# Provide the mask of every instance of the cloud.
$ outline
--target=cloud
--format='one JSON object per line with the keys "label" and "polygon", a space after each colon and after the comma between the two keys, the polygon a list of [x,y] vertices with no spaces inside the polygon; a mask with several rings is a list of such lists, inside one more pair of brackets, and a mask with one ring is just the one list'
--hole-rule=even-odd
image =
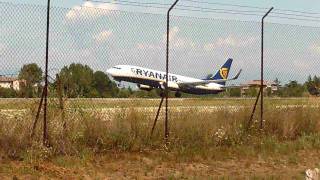
{"label": "cloud", "polygon": [[310,46],[310,50],[313,52],[320,53],[320,44],[314,44]]}
{"label": "cloud", "polygon": [[[170,29],[170,35],[169,37],[170,43],[173,48],[183,49],[188,48],[194,48],[195,46],[195,44],[191,39],[179,36],[180,31],[179,27],[176,26]],[[163,43],[166,43],[167,39],[167,35],[166,32],[163,36]]]}
{"label": "cloud", "polygon": [[141,50],[161,50],[162,48],[160,45],[160,44],[143,43],[137,43],[137,48]]}
{"label": "cloud", "polygon": [[312,68],[312,64],[308,63],[301,63],[301,60],[296,60],[298,59],[292,61],[292,63],[293,67],[297,70],[304,72],[308,71],[309,70]]}
{"label": "cloud", "polygon": [[112,31],[103,31],[99,33],[95,35],[94,35],[93,39],[97,42],[99,43],[103,43],[105,41],[111,36],[112,36]]}
{"label": "cloud", "polygon": [[[171,41],[175,39],[176,39],[177,35],[178,34],[180,30],[179,27],[175,26],[176,27],[171,28],[169,32],[169,40]],[[162,38],[164,43],[166,43],[167,39],[167,34],[165,34],[167,33],[163,34]]]}
{"label": "cloud", "polygon": [[204,45],[204,49],[207,51],[210,51],[216,48],[222,48],[220,47],[228,48],[233,47],[231,48],[236,48],[247,47],[255,43],[258,39],[255,37],[240,38],[233,35],[228,35],[227,37],[223,38],[219,38],[214,42],[208,43]]}
{"label": "cloud", "polygon": [[6,49],[6,46],[4,44],[0,43],[0,55],[3,55]]}
{"label": "cloud", "polygon": [[[170,40],[170,47],[173,49],[185,49],[192,48],[196,47],[196,45],[191,39],[184,37],[182,37],[179,35],[180,31],[179,27],[176,26],[170,29],[170,31],[169,42]],[[166,47],[165,46],[167,39],[167,35],[165,32],[162,36],[162,42],[156,43],[137,43],[136,47],[141,50],[162,50]]]}
{"label": "cloud", "polygon": [[193,48],[195,47],[195,43],[191,40],[187,38],[177,38],[177,39],[172,41],[172,44],[173,48],[184,49],[189,48]]}
{"label": "cloud", "polygon": [[82,6],[77,6],[73,7],[70,11],[67,12],[66,17],[67,20],[71,21],[79,18],[84,19],[93,19],[102,16],[110,14],[111,10],[117,10],[118,8],[116,4],[110,3],[95,4],[89,1],[85,2],[84,2]]}
{"label": "cloud", "polygon": [[208,43],[204,45],[204,49],[205,51],[209,51],[214,50],[215,46],[215,44],[213,43]]}

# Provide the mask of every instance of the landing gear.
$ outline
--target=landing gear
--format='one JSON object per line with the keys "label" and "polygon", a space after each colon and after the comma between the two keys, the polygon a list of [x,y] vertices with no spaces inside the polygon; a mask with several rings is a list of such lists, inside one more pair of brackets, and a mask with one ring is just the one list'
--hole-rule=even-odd
{"label": "landing gear", "polygon": [[183,95],[178,91],[176,91],[175,96],[175,97],[179,98]]}

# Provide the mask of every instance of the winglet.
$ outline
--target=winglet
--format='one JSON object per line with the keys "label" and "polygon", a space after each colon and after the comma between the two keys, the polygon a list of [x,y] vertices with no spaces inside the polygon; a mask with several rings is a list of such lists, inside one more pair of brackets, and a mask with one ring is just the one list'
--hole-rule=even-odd
{"label": "winglet", "polygon": [[241,68],[234,78],[231,79],[234,80],[238,79],[241,73],[242,73],[242,69]]}

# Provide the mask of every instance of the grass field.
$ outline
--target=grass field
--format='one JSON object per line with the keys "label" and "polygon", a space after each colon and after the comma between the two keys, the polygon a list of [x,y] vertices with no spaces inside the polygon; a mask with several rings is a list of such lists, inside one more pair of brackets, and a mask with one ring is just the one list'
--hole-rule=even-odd
{"label": "grass field", "polygon": [[80,178],[139,179],[157,178],[164,179],[199,179],[216,178],[282,179],[303,178],[305,169],[320,167],[320,100],[315,98],[298,98],[294,99],[266,99],[265,108],[264,130],[259,130],[259,122],[256,115],[251,126],[247,128],[247,123],[250,116],[255,99],[170,99],[170,134],[169,143],[165,145],[163,137],[163,110],[153,137],[150,136],[151,127],[160,99],[80,99],[66,100],[64,111],[60,110],[56,99],[49,99],[49,131],[51,148],[46,148],[41,145],[41,122],[38,127],[35,139],[30,138],[31,129],[37,107],[38,99],[0,99],[0,177],[9,178],[15,176],[23,178],[36,178],[40,177],[76,179]]}
{"label": "grass field", "polygon": [[[132,107],[158,107],[161,99],[125,99],[115,98],[113,99],[71,99],[67,101],[68,104],[74,106],[74,107],[89,108],[95,107],[96,108]],[[170,100],[169,106],[218,106],[231,105],[252,106],[255,100],[255,98],[201,98],[192,99],[194,98],[189,98],[183,99],[175,98]],[[269,105],[313,105],[317,106],[320,105],[320,102],[318,98],[266,98],[266,103]],[[38,103],[40,99],[0,99],[0,109],[22,109],[29,108],[30,106]],[[56,99],[51,101],[57,101]]]}

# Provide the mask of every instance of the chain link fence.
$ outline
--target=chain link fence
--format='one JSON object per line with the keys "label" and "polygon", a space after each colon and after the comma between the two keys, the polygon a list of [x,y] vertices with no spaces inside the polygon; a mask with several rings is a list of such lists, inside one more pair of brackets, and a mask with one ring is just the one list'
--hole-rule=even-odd
{"label": "chain link fence", "polygon": [[[132,65],[144,67],[161,71],[165,71],[166,16],[158,14],[131,12],[116,10],[109,6],[106,8],[80,7],[66,8],[52,7],[50,22],[49,68],[50,81],[49,94],[52,103],[51,108],[64,108],[71,112],[76,108],[93,114],[97,117],[111,120],[119,114],[129,111],[133,108],[147,112],[150,122],[154,117],[159,101],[160,90],[142,91],[134,83],[123,83],[119,84],[106,74],[107,69],[119,65]],[[260,80],[260,48],[261,29],[260,22],[176,16],[172,16],[170,32],[170,61],[169,68],[171,73],[202,79],[217,72],[227,59],[233,58],[233,63],[230,72],[230,76],[235,75],[239,69],[244,69],[239,79],[227,85],[240,85],[239,87],[216,95],[201,96],[186,94],[182,94],[182,98],[199,98],[198,103],[193,99],[173,99],[169,105],[172,109],[171,116],[178,117],[184,112],[213,112],[219,110],[240,112],[244,108],[248,117],[254,101],[253,97],[257,97]],[[33,104],[37,103],[44,85],[43,74],[45,66],[46,8],[42,6],[27,5],[6,3],[0,3],[1,20],[0,31],[0,59],[2,63],[0,71],[1,97],[22,98],[18,100],[14,99],[2,100],[1,107],[6,114],[10,115],[13,109],[18,109],[24,112]],[[295,101],[292,106],[307,101],[303,98],[319,94],[320,38],[320,28],[294,25],[287,25],[268,22],[265,26],[265,75],[266,97],[294,97],[302,99]],[[231,99],[221,100],[216,97],[224,98],[237,97],[245,97],[241,105],[237,104],[240,99]]]}

